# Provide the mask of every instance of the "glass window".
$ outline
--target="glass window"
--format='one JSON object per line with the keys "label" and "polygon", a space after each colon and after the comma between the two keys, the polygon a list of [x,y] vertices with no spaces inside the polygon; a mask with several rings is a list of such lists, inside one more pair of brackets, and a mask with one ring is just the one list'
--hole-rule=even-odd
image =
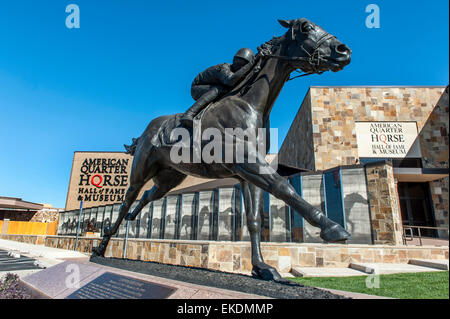
{"label": "glass window", "polygon": [[[140,213],[136,216],[135,220],[130,221],[129,229],[128,238],[136,238],[138,235],[139,227],[139,223],[141,215],[141,213]],[[129,214],[130,213],[134,212],[135,209],[139,202],[140,201],[135,201],[132,205],[129,210]],[[126,227],[127,221],[124,219],[122,223],[123,223],[125,227],[125,231],[126,231]]]}
{"label": "glass window", "polygon": [[290,241],[290,219],[288,206],[281,200],[277,198],[270,194],[269,196],[270,204],[270,241],[275,242],[286,242]]}
{"label": "glass window", "polygon": [[105,227],[109,227],[111,226],[112,218],[113,205],[107,205],[105,208],[104,217],[102,223],[101,232],[101,236],[105,235],[104,234],[104,229]]}
{"label": "glass window", "polygon": [[158,199],[160,200],[153,201],[153,214],[152,219],[151,234],[151,238],[155,239],[159,239],[161,234],[162,219],[164,215],[164,199]]}
{"label": "glass window", "polygon": [[337,169],[332,171],[326,172],[324,175],[325,190],[326,198],[326,207],[327,217],[337,223],[346,228],[344,219],[343,204],[341,190],[340,174],[340,170]]}
{"label": "glass window", "polygon": [[97,231],[96,230],[95,227],[97,218],[98,208],[99,207],[94,207],[96,208],[91,208],[91,212],[88,224],[88,231],[93,232]]}
{"label": "glass window", "polygon": [[181,219],[180,228],[180,234],[179,238],[187,240],[193,239],[194,230],[193,232],[194,226],[195,215],[196,209],[196,194],[192,193],[193,194],[182,194],[182,203],[180,213],[180,221]]}
{"label": "glass window", "polygon": [[68,235],[74,235],[76,232],[77,225],[76,222],[76,218],[78,214],[78,211],[74,210],[69,213],[70,215],[70,221]]}
{"label": "glass window", "polygon": [[[72,230],[72,234],[76,236],[77,232],[78,230],[79,232],[78,225],[79,227],[80,214],[80,210],[75,210],[74,213],[74,220],[73,225],[74,223],[74,228]],[[82,226],[82,220],[80,222],[80,230]],[[81,217],[82,218],[82,214]]]}
{"label": "glass window", "polygon": [[88,225],[90,220],[90,216],[91,208],[87,208],[83,210],[83,223],[82,232],[87,232],[88,230]]}
{"label": "glass window", "polygon": [[[114,204],[113,207],[111,222],[111,227],[113,227],[118,219],[120,207],[122,205],[118,204]],[[116,238],[118,235],[118,231],[115,235]]]}
{"label": "glass window", "polygon": [[214,191],[200,191],[199,194],[198,218],[197,233],[197,240],[212,240],[212,230],[214,211]]}
{"label": "glass window", "polygon": [[148,203],[142,210],[140,214],[139,233],[139,238],[149,238],[149,228],[148,230],[150,220],[151,208],[151,203]]}
{"label": "glass window", "polygon": [[[118,231],[118,235],[117,237],[121,238],[125,238],[126,234],[127,222],[124,217],[119,226]],[[128,212],[132,212],[136,206],[137,204],[136,200],[135,202],[132,203]],[[133,235],[131,228],[131,224],[130,222],[129,232],[128,236],[130,237],[128,238],[133,238],[134,233]]]}
{"label": "glass window", "polygon": [[243,194],[240,186],[235,187],[236,195],[236,219],[235,217],[236,223],[236,240],[239,241],[249,241],[250,237],[247,225],[247,219],[245,207],[244,202]]}
{"label": "glass window", "polygon": [[64,220],[65,214],[68,212],[60,212],[58,216],[58,232],[57,230],[58,235],[63,235],[64,233]]}
{"label": "glass window", "polygon": [[[302,175],[302,198],[314,207],[323,211],[325,211],[325,199],[323,185],[323,181],[322,174],[316,174],[312,175]],[[319,237],[320,229],[311,225],[305,220],[304,227],[304,242],[311,243],[321,243],[324,241]]]}
{"label": "glass window", "polygon": [[98,208],[97,217],[95,224],[95,231],[97,232],[101,232],[102,228],[102,224],[104,217],[105,209],[106,207],[104,206],[102,206]]}
{"label": "glass window", "polygon": [[167,239],[176,239],[177,237],[177,223],[178,201],[178,195],[173,195],[175,196],[167,196],[165,222],[164,238]]}
{"label": "glass window", "polygon": [[[298,211],[294,210],[291,206],[290,208],[291,218],[291,237],[293,242],[303,242],[303,222],[304,224],[303,218]],[[302,176],[300,175],[296,175],[290,178],[289,179],[289,180],[291,184],[299,195],[302,197]]]}
{"label": "glass window", "polygon": [[233,227],[235,199],[234,196],[235,195],[234,188],[220,188],[218,193],[219,197],[218,209],[219,207],[218,216],[218,241],[229,241],[233,240]]}
{"label": "glass window", "polygon": [[344,201],[344,208],[346,225],[347,231],[353,236],[346,242],[350,244],[372,244],[370,215],[367,197],[367,191],[364,168],[353,168],[351,169],[342,169],[341,172],[342,194]]}

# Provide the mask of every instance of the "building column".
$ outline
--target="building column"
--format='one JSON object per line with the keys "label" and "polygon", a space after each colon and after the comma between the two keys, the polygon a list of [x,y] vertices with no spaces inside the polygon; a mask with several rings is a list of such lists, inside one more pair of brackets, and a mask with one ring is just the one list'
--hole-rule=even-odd
{"label": "building column", "polygon": [[393,174],[393,166],[389,163],[377,163],[365,166],[369,198],[373,240],[374,244],[403,245],[402,235],[403,231],[397,186],[397,182]]}

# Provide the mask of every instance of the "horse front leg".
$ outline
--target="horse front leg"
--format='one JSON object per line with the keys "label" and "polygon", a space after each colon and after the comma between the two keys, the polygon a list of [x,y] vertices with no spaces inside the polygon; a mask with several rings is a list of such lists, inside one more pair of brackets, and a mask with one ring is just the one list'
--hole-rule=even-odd
{"label": "horse front leg", "polygon": [[254,185],[247,182],[241,182],[241,186],[243,193],[244,202],[247,218],[247,227],[249,231],[251,242],[252,270],[252,274],[254,277],[266,280],[272,280],[278,282],[286,282],[284,280],[275,268],[265,263],[261,251],[261,235],[262,217],[264,206],[264,191]]}
{"label": "horse front leg", "polygon": [[277,198],[282,200],[297,211],[313,226],[321,228],[320,237],[327,242],[342,242],[349,239],[351,236],[341,225],[328,218],[324,213],[308,203],[300,197],[286,179],[277,174],[269,165],[264,158],[259,158],[257,163],[249,163],[239,164],[232,167],[236,174],[243,180],[253,184],[272,194]]}
{"label": "horse front leg", "polygon": [[92,255],[95,256],[99,256],[104,257],[105,252],[109,242],[112,236],[116,234],[123,219],[127,213],[132,204],[136,199],[140,190],[144,183],[132,184],[128,189],[125,196],[125,201],[121,205],[117,219],[112,227],[105,227],[104,232],[104,236],[98,247],[93,248]]}

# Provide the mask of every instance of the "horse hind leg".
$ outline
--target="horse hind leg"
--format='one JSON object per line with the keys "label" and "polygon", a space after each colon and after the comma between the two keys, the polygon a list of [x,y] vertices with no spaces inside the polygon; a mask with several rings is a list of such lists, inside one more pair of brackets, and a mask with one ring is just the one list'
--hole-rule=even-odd
{"label": "horse hind leg", "polygon": [[158,170],[158,165],[154,162],[149,165],[145,165],[147,161],[153,160],[150,158],[141,156],[138,152],[133,161],[132,170],[130,176],[130,185],[126,192],[124,200],[120,207],[117,219],[111,227],[105,227],[104,232],[104,236],[99,246],[93,249],[93,255],[98,256],[104,256],[108,244],[111,237],[116,234],[123,219],[128,212],[131,206],[138,196],[139,192],[146,182],[155,176]]}
{"label": "horse hind leg", "polygon": [[247,220],[247,227],[249,231],[251,243],[252,263],[252,276],[265,280],[272,280],[278,282],[286,282],[274,267],[270,266],[264,262],[260,247],[261,237],[261,227],[262,215],[264,207],[264,191],[254,185],[244,181],[241,183]]}
{"label": "horse hind leg", "polygon": [[153,179],[155,184],[150,190],[145,191],[138,204],[132,212],[125,216],[125,220],[134,220],[140,212],[149,202],[160,199],[168,193],[172,189],[180,184],[187,176],[171,169],[164,169],[159,172]]}
{"label": "horse hind leg", "polygon": [[165,169],[151,175],[156,185],[151,189],[145,192],[133,212],[127,215],[130,207],[136,199],[139,192],[142,187],[150,178],[137,183],[132,184],[127,191],[125,200],[122,204],[120,209],[118,218],[113,227],[109,229],[105,229],[105,235],[99,246],[93,252],[94,255],[103,256],[111,236],[115,234],[125,216],[127,216],[127,220],[135,219],[136,217],[142,209],[148,202],[162,198],[168,192],[173,188],[181,183],[186,177],[185,175],[170,169]]}

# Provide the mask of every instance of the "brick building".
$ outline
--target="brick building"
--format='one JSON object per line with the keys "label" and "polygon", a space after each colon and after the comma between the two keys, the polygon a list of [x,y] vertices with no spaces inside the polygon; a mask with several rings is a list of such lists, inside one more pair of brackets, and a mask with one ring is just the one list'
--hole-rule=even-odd
{"label": "brick building", "polygon": [[[367,192],[369,206],[364,220],[359,221],[371,226],[366,231],[371,231],[373,243],[388,243],[401,244],[404,226],[441,227],[437,230],[422,228],[420,234],[431,237],[448,238],[449,184],[448,172],[449,166],[449,104],[448,87],[314,87],[310,88],[279,152],[279,163],[295,167],[307,168],[323,176],[333,172],[342,174],[344,168],[360,169],[365,178],[353,181],[363,189],[362,196]],[[315,194],[316,200],[324,206],[328,197]],[[328,182],[324,178],[325,188]],[[417,234],[418,228],[412,230]]]}
{"label": "brick building", "polygon": [[[310,87],[280,149],[278,171],[289,180],[303,198],[327,213],[328,217],[342,224],[353,235],[348,244],[377,244],[402,245],[405,226],[442,227],[438,229],[421,228],[421,234],[428,237],[448,238],[448,145],[449,123],[448,88],[442,87]],[[148,204],[130,227],[129,237],[134,238],[189,240],[242,241],[249,240],[239,183],[234,179],[210,180],[189,177],[163,199]],[[317,229],[304,222],[300,215],[270,194],[266,194],[263,221],[263,242],[321,243]],[[75,152],[66,210],[60,219],[59,234],[74,235],[78,223],[80,183],[85,187],[87,178],[76,164],[86,163],[86,158],[93,163],[103,163],[117,157],[117,161],[130,156],[118,153]],[[116,220],[121,201],[104,203],[92,201],[86,202],[82,217],[82,228],[92,227],[101,235],[103,227]],[[125,237],[125,221],[119,230],[118,237]],[[152,186],[151,181],[143,188],[148,189]],[[417,235],[419,229],[413,228],[413,232]]]}

